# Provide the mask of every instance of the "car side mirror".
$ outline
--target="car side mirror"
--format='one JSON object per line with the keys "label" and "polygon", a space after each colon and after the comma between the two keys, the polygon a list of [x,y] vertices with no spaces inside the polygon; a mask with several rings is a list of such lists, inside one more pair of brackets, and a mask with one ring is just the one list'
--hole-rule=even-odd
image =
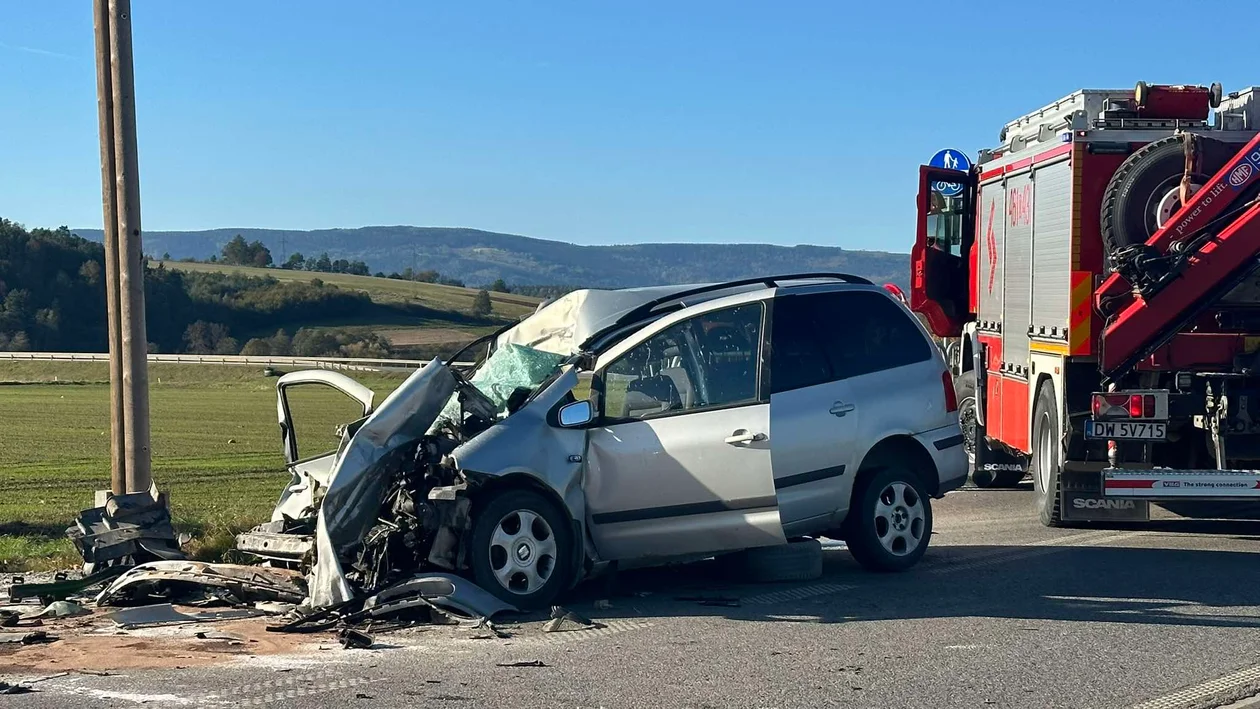
{"label": "car side mirror", "polygon": [[557,416],[558,425],[565,428],[579,428],[592,422],[595,417],[595,410],[591,400],[581,400],[567,404],[559,409]]}

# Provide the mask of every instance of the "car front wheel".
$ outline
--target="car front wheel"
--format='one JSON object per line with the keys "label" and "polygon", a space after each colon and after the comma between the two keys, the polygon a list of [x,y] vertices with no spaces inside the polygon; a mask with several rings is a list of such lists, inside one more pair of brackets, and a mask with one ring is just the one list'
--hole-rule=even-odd
{"label": "car front wheel", "polygon": [[531,490],[516,489],[501,491],[480,505],[475,514],[471,538],[471,565],[474,581],[485,590],[522,610],[544,608],[569,586],[572,578],[573,538],[572,527],[566,515],[548,498]]}
{"label": "car front wheel", "polygon": [[929,543],[932,526],[932,515],[930,500],[918,475],[902,462],[897,461],[886,466],[860,483],[852,501],[849,517],[846,521],[846,542],[851,554],[865,568],[880,571],[900,571],[912,567],[925,552]]}

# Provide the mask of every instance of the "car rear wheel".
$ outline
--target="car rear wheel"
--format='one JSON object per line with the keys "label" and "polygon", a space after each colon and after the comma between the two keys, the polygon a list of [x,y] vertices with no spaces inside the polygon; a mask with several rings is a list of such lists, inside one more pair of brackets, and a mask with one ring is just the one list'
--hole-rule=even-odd
{"label": "car rear wheel", "polygon": [[518,489],[499,492],[478,507],[473,523],[470,561],[475,582],[485,590],[523,610],[547,607],[572,581],[573,536],[571,524],[553,502],[535,491]]}
{"label": "car rear wheel", "polygon": [[912,567],[927,549],[931,535],[932,517],[930,501],[920,477],[903,461],[893,460],[862,480],[855,492],[846,524],[845,539],[851,554],[863,567],[878,571],[900,571]]}

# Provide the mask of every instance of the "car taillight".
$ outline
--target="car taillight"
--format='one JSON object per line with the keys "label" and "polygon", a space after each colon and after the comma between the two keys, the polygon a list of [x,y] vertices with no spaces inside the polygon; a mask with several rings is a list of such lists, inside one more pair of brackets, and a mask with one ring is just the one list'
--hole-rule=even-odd
{"label": "car taillight", "polygon": [[953,378],[948,370],[942,373],[942,379],[944,391],[946,412],[954,412],[958,410],[957,394],[954,385]]}

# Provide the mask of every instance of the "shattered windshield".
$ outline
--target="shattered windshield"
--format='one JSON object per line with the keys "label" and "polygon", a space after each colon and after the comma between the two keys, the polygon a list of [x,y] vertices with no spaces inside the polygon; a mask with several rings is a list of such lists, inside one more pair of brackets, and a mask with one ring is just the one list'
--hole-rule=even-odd
{"label": "shattered windshield", "polygon": [[[563,355],[543,351],[526,346],[509,343],[495,350],[475,371],[468,382],[489,399],[496,406],[496,415],[500,417],[509,410],[509,403],[514,403],[514,397],[526,397],[552,374],[567,357]],[[447,424],[459,424],[461,409],[458,391],[450,397],[430,431],[434,431]]]}

